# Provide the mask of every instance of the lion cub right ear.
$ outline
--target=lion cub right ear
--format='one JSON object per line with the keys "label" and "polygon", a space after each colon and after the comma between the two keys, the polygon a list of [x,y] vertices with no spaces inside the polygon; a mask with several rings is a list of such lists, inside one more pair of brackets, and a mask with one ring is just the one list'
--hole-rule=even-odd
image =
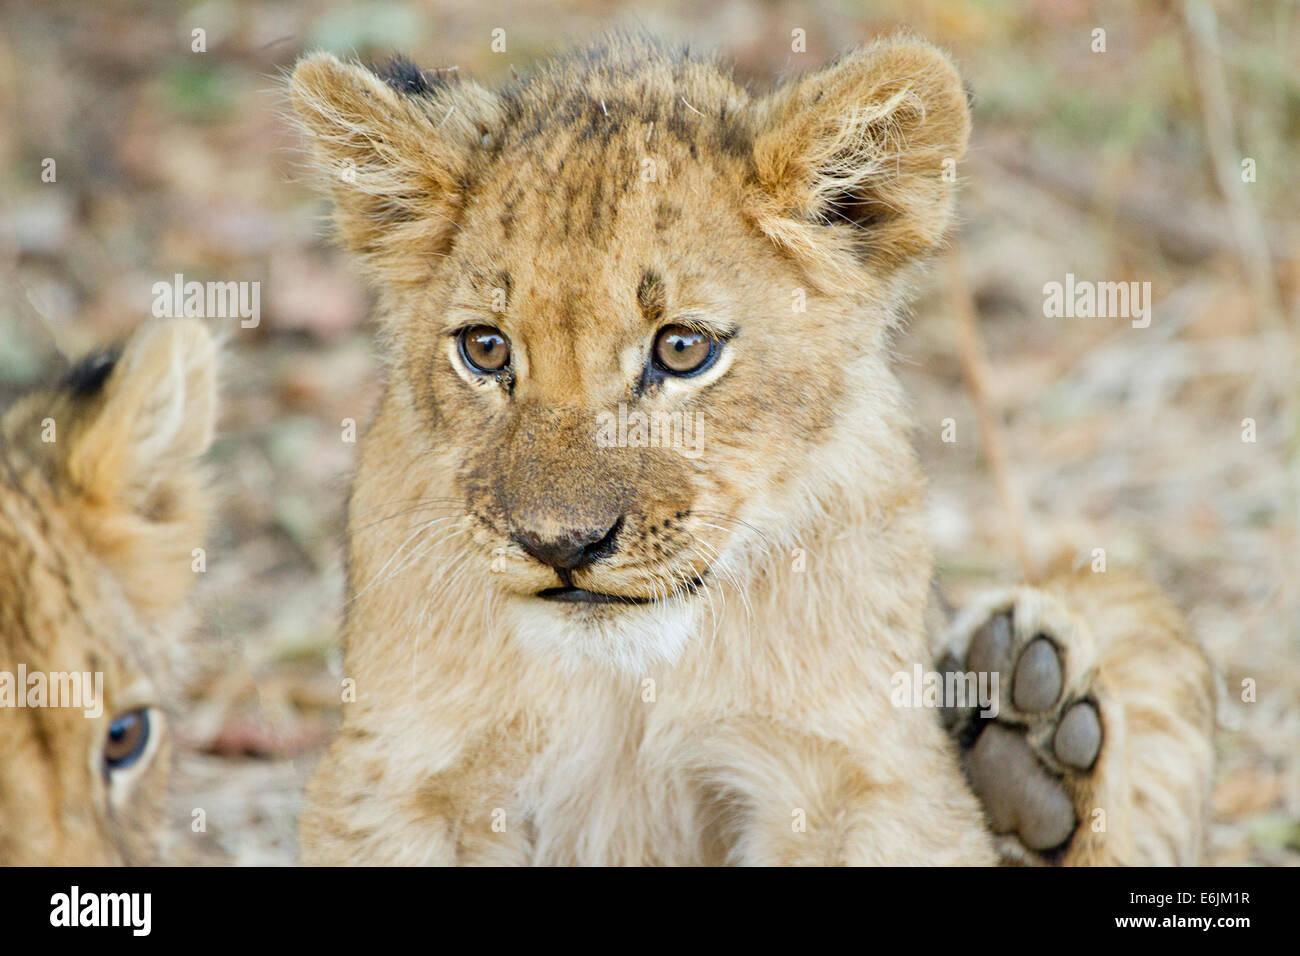
{"label": "lion cub right ear", "polygon": [[358,255],[373,278],[395,284],[427,280],[430,259],[448,247],[461,212],[460,184],[476,153],[501,125],[499,99],[492,93],[452,71],[423,71],[401,58],[376,71],[355,63],[345,63],[322,51],[301,58],[288,83],[294,112],[308,136],[319,173],[336,204],[335,224],[345,246]]}

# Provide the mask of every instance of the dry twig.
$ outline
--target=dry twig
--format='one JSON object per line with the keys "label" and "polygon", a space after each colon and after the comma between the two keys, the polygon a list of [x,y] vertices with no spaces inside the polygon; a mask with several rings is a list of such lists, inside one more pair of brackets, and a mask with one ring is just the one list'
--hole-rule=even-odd
{"label": "dry twig", "polygon": [[979,424],[981,441],[1008,528],[1007,532],[1025,578],[1032,583],[1040,578],[1041,570],[1032,553],[1026,534],[1026,506],[1023,494],[1009,469],[997,411],[993,408],[987,390],[987,366],[978,332],[976,307],[966,280],[960,251],[954,248],[946,259],[946,292],[949,310],[954,317],[958,340],[960,363],[969,388]]}

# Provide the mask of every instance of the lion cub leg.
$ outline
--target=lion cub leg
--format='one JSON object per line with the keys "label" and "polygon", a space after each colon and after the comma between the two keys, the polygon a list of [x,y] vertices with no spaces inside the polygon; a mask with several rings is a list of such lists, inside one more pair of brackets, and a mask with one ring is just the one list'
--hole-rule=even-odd
{"label": "lion cub leg", "polygon": [[1087,571],[1057,576],[1041,586],[995,591],[981,596],[959,615],[939,649],[939,670],[999,674],[998,713],[983,718],[975,708],[945,710],[945,723],[961,748],[963,766],[1006,862],[1067,865],[1196,864],[1202,852],[1212,758],[1213,686],[1209,665],[1199,647],[1187,636],[1184,621],[1156,587],[1124,570],[1096,574]]}

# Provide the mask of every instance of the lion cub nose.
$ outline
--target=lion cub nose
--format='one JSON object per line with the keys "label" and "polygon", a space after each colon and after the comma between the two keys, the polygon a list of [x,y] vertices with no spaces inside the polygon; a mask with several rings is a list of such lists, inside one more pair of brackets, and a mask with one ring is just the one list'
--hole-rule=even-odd
{"label": "lion cub nose", "polygon": [[557,570],[566,572],[576,570],[613,551],[615,538],[623,523],[621,516],[613,525],[607,528],[570,531],[555,537],[544,538],[531,532],[521,530],[512,536],[514,541],[528,553],[541,562]]}

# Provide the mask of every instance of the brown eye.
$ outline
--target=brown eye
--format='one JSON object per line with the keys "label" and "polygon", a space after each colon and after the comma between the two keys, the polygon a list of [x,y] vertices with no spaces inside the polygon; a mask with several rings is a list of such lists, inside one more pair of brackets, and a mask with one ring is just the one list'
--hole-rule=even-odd
{"label": "brown eye", "polygon": [[463,360],[472,371],[480,373],[492,373],[502,370],[508,365],[510,358],[510,348],[509,341],[504,333],[494,327],[482,325],[467,328],[461,331],[458,336],[460,353]]}
{"label": "brown eye", "polygon": [[686,376],[697,374],[712,364],[720,350],[720,342],[697,330],[681,325],[668,325],[661,329],[656,337],[653,349],[654,362],[660,369],[673,375]]}
{"label": "brown eye", "polygon": [[110,723],[104,744],[104,761],[108,771],[119,770],[131,765],[145,752],[150,736],[150,722],[147,708],[120,714]]}

